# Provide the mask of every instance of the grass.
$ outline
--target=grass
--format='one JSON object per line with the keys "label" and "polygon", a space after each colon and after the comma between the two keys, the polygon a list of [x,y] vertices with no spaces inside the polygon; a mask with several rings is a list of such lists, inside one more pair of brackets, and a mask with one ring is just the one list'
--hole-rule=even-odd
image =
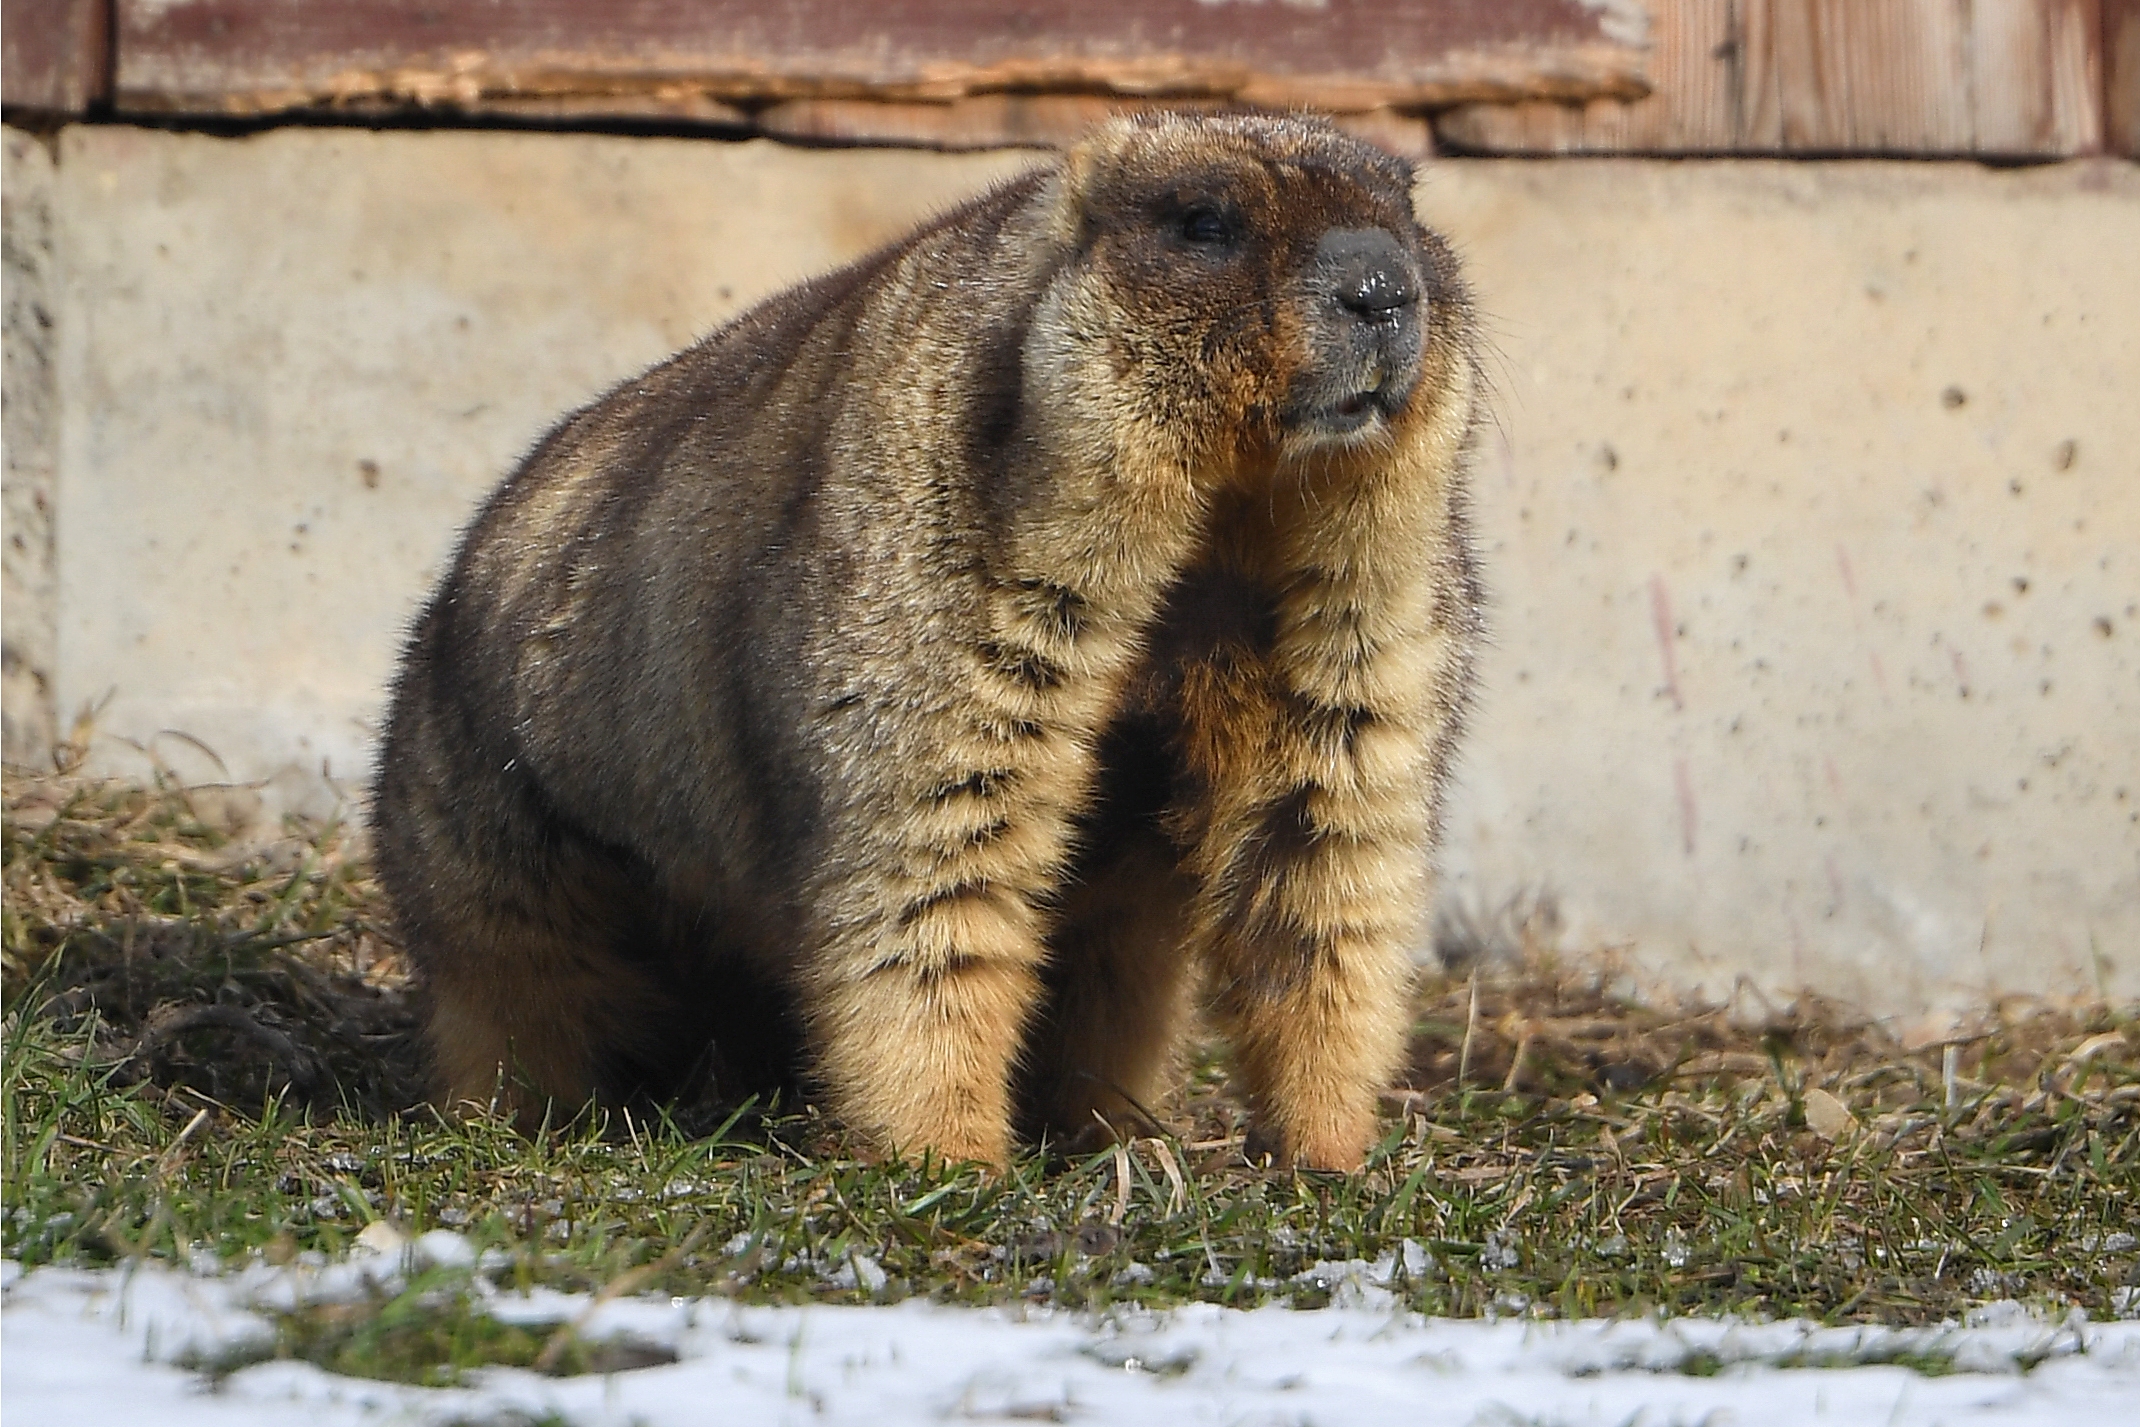
{"label": "grass", "polygon": [[[6,792],[0,1248],[24,1264],[339,1256],[375,1220],[410,1234],[448,1226],[491,1254],[500,1286],[725,1295],[752,1301],[1042,1302],[1083,1309],[1202,1300],[1312,1306],[1352,1290],[1328,1262],[1391,1256],[1388,1286],[1407,1306],[1438,1315],[1725,1313],[1903,1324],[1939,1322],[1987,1299],[2019,1297],[2115,1317],[2140,1294],[2140,1017],[2134,1009],[2003,1006],[1965,1036],[1914,1051],[1837,1008],[1806,1000],[1749,1026],[1715,1008],[1647,1006],[1613,994],[1611,975],[1532,954],[1426,980],[1411,1065],[1365,1173],[1348,1178],[1250,1167],[1220,1057],[1206,1053],[1157,1133],[1065,1164],[1030,1155],[995,1177],[969,1165],[874,1163],[808,1107],[686,1106],[655,1120],[587,1117],[531,1140],[496,1122],[444,1123],[422,1107],[411,995],[377,893],[351,840],[332,827],[238,849],[203,794],[10,777]],[[452,1286],[427,1280],[396,1296],[288,1316],[277,1351],[373,1375],[443,1383],[476,1363],[535,1362],[544,1334],[491,1321]],[[592,1361],[576,1346],[549,1369]]]}
{"label": "grass", "polygon": [[505,1321],[488,1311],[471,1270],[430,1266],[391,1291],[375,1286],[367,1293],[270,1313],[276,1329],[273,1342],[246,1341],[216,1358],[193,1364],[217,1378],[264,1360],[297,1358],[346,1375],[439,1387],[465,1386],[474,1371],[499,1366],[527,1368],[553,1376],[616,1372],[677,1361],[674,1351],[631,1337],[583,1338],[568,1321]]}

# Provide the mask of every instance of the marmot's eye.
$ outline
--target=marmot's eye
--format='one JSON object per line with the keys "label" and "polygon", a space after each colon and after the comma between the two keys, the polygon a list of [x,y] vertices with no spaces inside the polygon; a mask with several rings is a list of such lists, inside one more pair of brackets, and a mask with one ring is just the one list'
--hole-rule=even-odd
{"label": "marmot's eye", "polygon": [[1207,246],[1223,246],[1231,244],[1236,236],[1233,222],[1226,213],[1215,207],[1199,206],[1188,209],[1180,218],[1179,230],[1181,238],[1191,244]]}

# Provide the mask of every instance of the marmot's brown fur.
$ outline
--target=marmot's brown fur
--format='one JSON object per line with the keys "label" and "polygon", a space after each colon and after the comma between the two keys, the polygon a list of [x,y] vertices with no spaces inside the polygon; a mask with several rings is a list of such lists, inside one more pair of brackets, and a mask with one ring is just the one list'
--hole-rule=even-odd
{"label": "marmot's brown fur", "polygon": [[1157,117],[1110,123],[1067,154],[851,266],[786,292],[564,421],[486,503],[408,643],[374,794],[379,865],[433,1006],[430,1032],[444,1102],[490,1101],[501,1084],[517,1113],[672,1092],[709,1068],[726,1090],[800,1082],[885,1149],[1002,1162],[1015,1134],[1077,1133],[1162,1093],[1198,977],[1252,1110],[1251,1150],[1316,1167],[1357,1167],[1406,1036],[1412,948],[1421,941],[1439,799],[1480,620],[1461,491],[1477,385],[1471,312],[1448,247],[1414,219],[1407,166],[1308,119]]}

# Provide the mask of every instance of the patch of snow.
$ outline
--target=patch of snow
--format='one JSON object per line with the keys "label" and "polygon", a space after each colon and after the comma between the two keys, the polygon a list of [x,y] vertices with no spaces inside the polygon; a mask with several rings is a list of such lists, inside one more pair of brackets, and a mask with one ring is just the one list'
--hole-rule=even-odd
{"label": "patch of snow", "polygon": [[455,1268],[470,1269],[476,1267],[477,1257],[476,1250],[464,1236],[445,1230],[432,1230],[418,1236],[410,1245],[408,1251],[413,1262],[419,1267]]}
{"label": "patch of snow", "polygon": [[866,1254],[853,1251],[837,1269],[824,1276],[824,1281],[834,1288],[862,1291],[873,1294],[883,1289],[888,1281],[888,1276],[876,1258]]}
{"label": "patch of snow", "polygon": [[[1176,1427],[1205,1423],[1494,1424],[1734,1423],[1734,1427],[1795,1427],[1802,1422],[2046,1426],[2140,1421],[2140,1323],[2094,1323],[2002,1302],[1940,1327],[1892,1328],[1696,1319],[1555,1322],[1430,1320],[1398,1309],[1389,1285],[1433,1271],[1431,1254],[1411,1244],[1378,1259],[1316,1263],[1303,1278],[1352,1306],[1234,1310],[1203,1304],[1160,1313],[1124,1307],[1096,1316],[1036,1307],[965,1310],[912,1301],[890,1306],[744,1306],[724,1299],[596,1298],[547,1290],[523,1295],[470,1279],[486,1312],[520,1323],[576,1322],[589,1339],[628,1335],[676,1353],[677,1362],[599,1376],[560,1378],[492,1368],[461,1389],[426,1389],[343,1378],[302,1362],[264,1362],[232,1372],[214,1387],[189,1365],[258,1349],[272,1338],[273,1311],[390,1290],[427,1265],[468,1267],[472,1255],[427,1233],[404,1248],[332,1265],[251,1266],[213,1275],[159,1264],[91,1271],[0,1264],[6,1356],[0,1411],[10,1423],[135,1422],[163,1427],[317,1427],[555,1418],[578,1427],[678,1427],[715,1421],[917,1427],[950,1419],[1029,1420]],[[842,1266],[865,1289],[875,1261],[856,1252]],[[1951,1363],[1952,1371],[1927,1377],[1902,1363]]]}

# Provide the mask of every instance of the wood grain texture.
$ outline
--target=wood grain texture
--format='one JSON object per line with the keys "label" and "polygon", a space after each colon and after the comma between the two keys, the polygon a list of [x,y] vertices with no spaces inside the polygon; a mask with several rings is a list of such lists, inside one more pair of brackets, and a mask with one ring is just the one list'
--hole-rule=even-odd
{"label": "wood grain texture", "polygon": [[315,107],[443,106],[480,110],[499,97],[633,95],[659,103],[855,98],[941,101],[983,92],[1042,91],[1221,97],[1248,103],[1358,109],[1479,97],[1629,95],[1643,92],[1643,8],[1626,0],[1087,0],[1073,7],[1042,0],[734,0],[513,0],[499,4],[442,4],[430,0],[119,0],[118,101],[127,109],[250,114]]}
{"label": "wood grain texture", "polygon": [[[2045,5],[2019,0],[1975,0],[1971,60],[1977,95],[1997,95],[1996,104],[1977,103],[1975,115],[1975,150],[1998,154],[2064,153],[2100,148],[2102,140],[2100,32],[2102,21],[2100,0],[2059,0]],[[2069,116],[2093,113],[2096,123],[2086,132],[2070,124]]]}
{"label": "wood grain texture", "polygon": [[[1020,94],[978,94],[943,104],[851,99],[804,99],[779,102],[756,113],[755,124],[763,132],[785,138],[847,144],[888,144],[958,150],[1016,147],[1055,148],[1065,146],[1110,115],[1147,108],[1220,109],[1226,101],[1206,99],[1146,99],[1088,94]],[[1405,158],[1426,158],[1433,152],[1432,132],[1427,120],[1383,107],[1333,115],[1338,127]]]}
{"label": "wood grain texture", "polygon": [[978,94],[945,103],[838,98],[810,98],[781,101],[757,112],[755,122],[764,132],[781,137],[834,143],[893,144],[959,150],[998,147],[1059,147],[1109,115],[1157,105],[1178,109],[1216,108],[1223,101],[1189,98],[1167,101],[1092,94]]}
{"label": "wood grain texture", "polygon": [[1653,93],[1642,100],[1461,105],[1438,116],[1437,136],[1450,147],[1481,152],[1613,153],[1974,154],[2025,157],[2094,153],[2104,142],[2103,0],[1659,0],[1653,8]]}
{"label": "wood grain texture", "polygon": [[2103,66],[2105,143],[2110,151],[2130,157],[2140,158],[2140,0],[2103,0]]}
{"label": "wood grain texture", "polygon": [[1734,145],[1718,132],[1717,121],[1736,112],[1741,81],[1732,51],[1736,36],[1725,4],[1661,0],[1652,10],[1651,98],[1632,101],[1602,98],[1580,103],[1550,102],[1468,104],[1445,112],[1435,121],[1439,138],[1452,145],[1495,151],[1546,153],[1700,151]]}
{"label": "wood grain texture", "polygon": [[32,111],[57,114],[78,114],[109,96],[109,0],[5,0],[0,6],[0,101],[9,111]]}

